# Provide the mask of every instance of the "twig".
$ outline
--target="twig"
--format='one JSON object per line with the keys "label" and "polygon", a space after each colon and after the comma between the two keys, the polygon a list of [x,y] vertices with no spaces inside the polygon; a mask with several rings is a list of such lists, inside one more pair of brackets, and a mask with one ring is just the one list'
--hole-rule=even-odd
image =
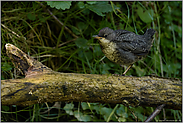
{"label": "twig", "polygon": [[144,122],[149,122],[153,120],[160,112],[165,105],[166,104],[161,104],[163,105],[158,106],[154,111]]}
{"label": "twig", "polygon": [[19,38],[21,37],[13,31],[11,30],[3,24],[1,23],[2,26],[13,34],[17,36]]}
{"label": "twig", "polygon": [[[64,57],[61,55],[57,56],[59,55],[46,54],[48,55],[43,55],[39,56],[39,58],[49,57],[51,58],[52,57]],[[38,58],[37,56],[30,56],[33,58]]]}
{"label": "twig", "polygon": [[40,5],[45,9],[46,9],[46,12],[47,10],[49,14],[62,26],[64,26],[64,29],[74,37],[77,38],[79,37],[76,35],[68,28],[54,15],[53,14],[50,10],[46,8],[43,4],[39,2]]}
{"label": "twig", "polygon": [[40,114],[44,114],[48,112],[50,112],[51,109],[56,108],[59,110],[60,108],[61,102],[55,102],[55,103],[51,108],[49,107],[47,108],[49,109],[43,112],[40,112]]}
{"label": "twig", "polygon": [[[58,47],[62,47],[61,46],[66,44],[72,42],[78,38],[74,38],[74,39],[64,42],[63,43],[58,45]],[[56,47],[53,47],[54,50]]]}
{"label": "twig", "polygon": [[131,113],[134,117],[137,123],[137,118],[128,105],[127,107],[130,111]]}

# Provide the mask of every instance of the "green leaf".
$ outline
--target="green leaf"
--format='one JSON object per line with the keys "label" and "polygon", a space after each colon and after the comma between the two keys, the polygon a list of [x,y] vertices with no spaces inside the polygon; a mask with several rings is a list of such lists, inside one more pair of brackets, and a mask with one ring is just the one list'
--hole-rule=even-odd
{"label": "green leaf", "polygon": [[86,121],[84,122],[89,121],[91,121],[91,117],[88,115],[83,115],[83,113],[82,112],[74,111],[74,116],[80,121]]}
{"label": "green leaf", "polygon": [[119,107],[116,111],[116,113],[118,116],[122,116],[122,115],[125,111],[124,106],[123,105]]}
{"label": "green leaf", "polygon": [[82,121],[87,122],[87,121],[91,121],[91,116],[87,115],[84,115],[81,117]]}
{"label": "green leaf", "polygon": [[84,9],[84,11],[82,11],[83,14],[88,15],[90,14],[90,10],[88,9]]}
{"label": "green leaf", "polygon": [[[141,113],[136,113],[137,118],[138,116],[139,121],[145,121],[146,118],[147,120],[147,116],[145,116]],[[135,116],[131,114],[131,116],[135,119],[134,117]]]}
{"label": "green leaf", "polygon": [[66,104],[63,109],[65,110],[67,114],[72,115],[73,115],[73,113],[72,109],[74,108],[74,104],[70,103],[71,104]]}
{"label": "green leaf", "polygon": [[44,23],[46,22],[45,18],[43,17],[41,16],[43,15],[38,15],[39,20]]}
{"label": "green leaf", "polygon": [[[109,5],[107,1],[100,1],[95,4],[93,5],[86,5],[86,9],[87,8],[92,11],[99,15],[100,16],[104,16],[106,15],[102,13],[106,13],[114,11],[113,10],[110,4]],[[114,6],[114,9],[117,9],[119,7]]]}
{"label": "green leaf", "polygon": [[[100,109],[99,105],[91,105],[91,109],[96,111],[97,115],[98,114],[100,113]],[[91,104],[91,103],[90,102],[90,104]]]}
{"label": "green leaf", "polygon": [[96,56],[101,56],[103,54],[101,49],[99,45],[95,45],[94,48],[94,52]]}
{"label": "green leaf", "polygon": [[[107,121],[108,117],[109,117],[113,110],[112,108],[103,107],[103,109],[102,107],[100,111],[101,115],[103,115],[105,121]],[[111,120],[115,120],[114,121],[117,119],[114,117],[114,113],[111,118]]]}
{"label": "green leaf", "polygon": [[82,38],[77,38],[75,41],[75,43],[78,48],[87,49],[89,48],[87,44],[88,41],[86,39]]}
{"label": "green leaf", "polygon": [[83,1],[79,1],[81,2],[78,2],[78,7],[82,9],[83,7],[84,9],[85,5]]}
{"label": "green leaf", "polygon": [[119,117],[118,122],[125,122],[126,120],[127,119],[123,117]]}
{"label": "green leaf", "polygon": [[89,109],[89,107],[87,103],[86,102],[82,102],[81,105],[83,110]]}
{"label": "green leaf", "polygon": [[77,26],[81,31],[87,27],[86,23],[82,22],[78,22],[77,25]]}
{"label": "green leaf", "polygon": [[91,51],[87,51],[86,53],[85,51],[85,55],[89,61],[92,59],[93,59],[93,53]]}
{"label": "green leaf", "polygon": [[85,51],[81,50],[77,52],[79,57],[84,61],[88,61],[86,60],[91,61],[89,60],[93,59],[93,55],[91,51]]}
{"label": "green leaf", "polygon": [[36,18],[35,12],[34,14],[30,13],[27,14],[28,19],[34,21]]}
{"label": "green leaf", "polygon": [[92,5],[93,4],[94,4],[98,1],[86,1],[87,3]]}
{"label": "green leaf", "polygon": [[81,50],[77,52],[78,56],[82,59],[84,60],[84,55],[83,50]]}
{"label": "green leaf", "polygon": [[[148,118],[146,117],[148,116],[143,115],[144,109],[143,111],[143,107],[138,106],[140,107],[136,107],[134,108],[133,106],[132,110],[136,112],[133,113],[135,113],[135,117],[136,115],[138,119],[142,121],[143,121]],[[134,115],[130,114],[134,119],[135,119]]]}
{"label": "green leaf", "polygon": [[120,105],[120,107],[116,110],[116,114],[119,116],[120,116],[118,120],[120,122],[125,122],[128,117],[128,114],[126,113],[124,107],[125,109],[124,105]]}
{"label": "green leaf", "polygon": [[154,13],[152,9],[146,10],[144,11],[142,7],[139,5],[137,5],[137,13],[142,21],[146,23],[148,23],[152,22],[153,18],[153,15]]}
{"label": "green leaf", "polygon": [[74,116],[80,121],[82,121],[81,116],[83,115],[82,112],[74,111]]}
{"label": "green leaf", "polygon": [[7,106],[2,106],[2,110],[7,112],[8,110],[9,112],[9,107]]}
{"label": "green leaf", "polygon": [[73,1],[47,1],[47,4],[51,6],[50,7],[54,8],[55,7],[57,9],[63,9],[61,10],[69,9],[71,5],[71,2]]}

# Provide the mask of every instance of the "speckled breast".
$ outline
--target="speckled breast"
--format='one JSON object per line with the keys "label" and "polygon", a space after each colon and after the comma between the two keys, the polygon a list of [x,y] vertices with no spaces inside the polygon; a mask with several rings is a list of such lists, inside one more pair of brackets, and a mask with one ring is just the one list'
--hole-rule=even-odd
{"label": "speckled breast", "polygon": [[124,49],[117,48],[119,47],[115,44],[117,43],[110,42],[106,45],[107,44],[103,45],[102,45],[101,41],[100,44],[102,51],[109,60],[118,64],[124,65],[128,65],[132,64],[142,58],[142,57],[135,56],[133,53],[126,51],[122,50]]}

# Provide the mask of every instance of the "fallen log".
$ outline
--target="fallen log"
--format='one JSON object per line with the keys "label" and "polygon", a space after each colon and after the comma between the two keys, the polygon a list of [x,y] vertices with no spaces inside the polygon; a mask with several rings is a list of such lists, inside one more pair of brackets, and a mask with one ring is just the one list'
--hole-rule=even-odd
{"label": "fallen log", "polygon": [[121,103],[132,106],[147,106],[156,107],[160,105],[165,104],[165,108],[181,110],[182,106],[182,82],[178,79],[166,78],[155,76],[134,77],[124,76],[103,75],[91,74],[65,73],[56,72],[52,70],[38,61],[30,57],[18,48],[11,44],[6,44],[7,55],[9,56],[15,66],[24,74],[25,74],[25,78],[21,79],[15,79],[1,80],[1,105],[22,105],[24,106],[38,103],[51,102],[63,101],[88,102],[113,103]]}

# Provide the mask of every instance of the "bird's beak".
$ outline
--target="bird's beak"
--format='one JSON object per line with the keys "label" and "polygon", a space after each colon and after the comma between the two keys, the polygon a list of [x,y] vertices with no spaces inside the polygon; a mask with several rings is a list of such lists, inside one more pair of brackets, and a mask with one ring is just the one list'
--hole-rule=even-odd
{"label": "bird's beak", "polygon": [[98,35],[95,35],[91,36],[97,39],[101,39],[103,37],[99,37]]}

